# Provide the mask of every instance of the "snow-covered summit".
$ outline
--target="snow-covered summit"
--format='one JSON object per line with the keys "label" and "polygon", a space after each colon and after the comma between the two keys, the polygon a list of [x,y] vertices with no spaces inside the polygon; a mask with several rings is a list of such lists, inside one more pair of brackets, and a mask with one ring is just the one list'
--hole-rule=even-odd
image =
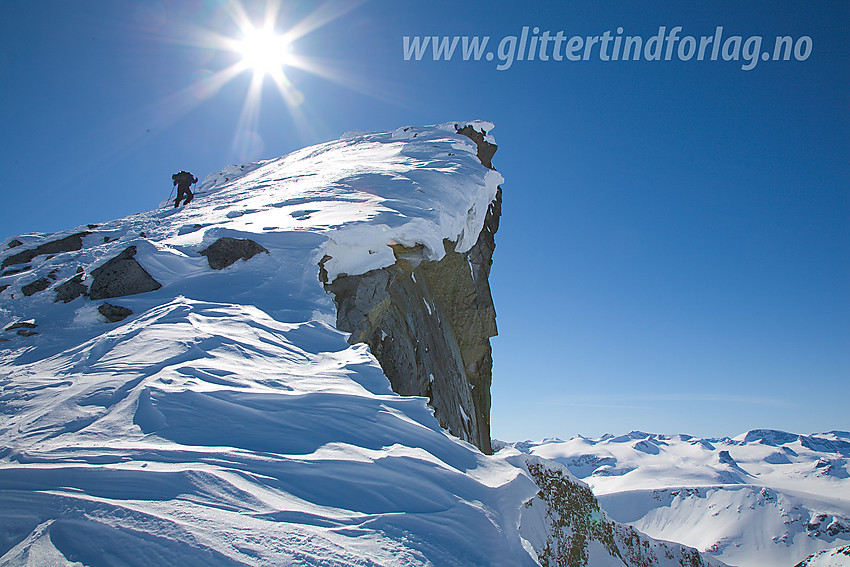
{"label": "snow-covered summit", "polygon": [[[464,273],[467,287],[486,281],[493,229],[486,226],[502,178],[489,165],[492,124],[476,122],[351,135],[266,162],[232,166],[205,178],[192,204],[175,210],[172,206],[54,234],[27,234],[5,241],[0,252],[0,550],[0,565],[131,565],[514,566],[546,564],[578,551],[593,565],[719,565],[689,548],[652,540],[609,519],[586,487],[563,468],[508,448],[491,457],[445,431],[436,418],[438,392],[456,359],[431,361],[438,375],[425,378],[428,397],[397,395],[370,348],[335,327],[336,307],[324,285],[397,266],[387,277],[404,280],[419,305],[401,308],[397,322],[417,309],[424,331],[446,329],[456,286],[433,290],[414,278],[432,264],[436,280]],[[384,344],[409,339],[409,351],[428,351],[428,342],[381,329],[377,336]],[[477,348],[487,360],[489,344],[448,342],[449,349]],[[471,424],[470,414],[460,405],[447,408]]]}
{"label": "snow-covered summit", "polygon": [[[54,235],[25,234],[5,242],[0,255],[3,306],[0,324],[33,318],[45,304],[54,303],[56,285],[84,272],[83,285],[90,280],[91,271],[130,246],[136,246],[136,259],[162,287],[153,301],[185,294],[206,299],[231,301],[250,293],[251,302],[285,320],[302,320],[314,310],[332,311],[327,295],[312,281],[302,281],[325,255],[332,257],[323,265],[331,280],[339,273],[358,274],[394,263],[391,244],[424,245],[426,257],[437,260],[444,254],[443,239],[454,241],[459,252],[473,245],[502,177],[476,160],[476,144],[456,132],[455,123],[432,127],[409,127],[386,133],[365,134],[313,146],[274,160],[226,168],[203,179],[194,202],[184,208],[165,207],[114,221],[92,224]],[[210,273],[205,259],[197,253],[222,237],[249,238],[267,249],[271,256],[253,261],[252,277],[222,277]],[[39,254],[31,258],[22,253],[76,235],[81,244],[66,252]],[[87,320],[86,315],[52,307],[50,311],[66,328],[70,319]],[[26,286],[42,280],[48,287],[24,298]],[[492,128],[491,123],[475,122],[477,128]]]}
{"label": "snow-covered summit", "polygon": [[316,564],[329,565],[486,564],[535,564],[516,530],[522,501],[534,495],[534,484],[516,466],[483,455],[442,431],[422,398],[396,396],[365,345],[348,345],[345,334],[333,328],[334,306],[319,280],[320,259],[332,279],[338,273],[358,274],[396,262],[391,245],[420,245],[428,259],[445,255],[444,239],[462,249],[474,243],[502,176],[478,162],[476,145],[450,125],[355,136],[311,147],[271,161],[230,167],[206,178],[191,205],[176,209],[167,203],[160,209],[51,235],[29,234],[5,242],[2,261],[0,393],[0,561],[4,564],[101,564],[106,554],[125,564]]}

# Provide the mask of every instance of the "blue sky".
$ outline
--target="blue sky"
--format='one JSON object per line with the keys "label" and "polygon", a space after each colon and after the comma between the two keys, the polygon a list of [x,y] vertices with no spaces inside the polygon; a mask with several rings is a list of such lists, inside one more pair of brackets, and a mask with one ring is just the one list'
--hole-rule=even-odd
{"label": "blue sky", "polygon": [[[3,238],[30,231],[54,231],[152,209],[170,193],[170,173],[185,168],[202,177],[231,163],[274,157],[353,129],[373,130],[478,118],[493,121],[500,148],[493,163],[504,174],[504,210],[492,277],[500,334],[494,341],[493,434],[503,440],[643,430],[719,437],[763,426],[805,433],[850,427],[846,406],[850,391],[850,119],[846,30],[850,24],[850,8],[845,2],[687,2],[561,2],[448,1],[283,2],[276,28],[309,30],[291,44],[292,53],[321,73],[286,66],[288,104],[267,80],[254,119],[242,115],[252,73],[245,71],[215,90],[209,78],[239,60],[235,54],[201,45],[204,31],[238,38],[239,29],[218,1],[38,1],[2,3],[5,31],[0,37],[0,154]],[[499,61],[404,61],[402,36],[490,36],[493,49],[504,36],[520,36],[523,26],[581,36],[598,36],[607,30],[650,39],[662,27],[682,26],[681,36],[710,36],[722,25],[726,35],[763,36],[767,50],[777,35],[811,38],[812,53],[803,61],[763,61],[747,72],[740,61],[601,61],[518,61],[505,71],[495,69]],[[246,12],[259,24],[265,3],[245,1]]]}

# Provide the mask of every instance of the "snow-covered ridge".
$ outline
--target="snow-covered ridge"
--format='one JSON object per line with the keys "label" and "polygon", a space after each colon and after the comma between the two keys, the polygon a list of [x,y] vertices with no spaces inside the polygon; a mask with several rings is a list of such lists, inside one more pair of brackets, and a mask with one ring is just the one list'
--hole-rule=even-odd
{"label": "snow-covered ridge", "polygon": [[[200,185],[195,200],[187,207],[175,209],[170,205],[114,221],[86,225],[56,234],[26,234],[6,241],[0,250],[0,301],[0,326],[34,318],[58,320],[61,328],[88,322],[93,316],[79,311],[79,304],[53,305],[56,287],[82,272],[81,284],[89,285],[91,271],[130,246],[136,246],[136,259],[162,288],[149,306],[179,294],[216,301],[229,301],[250,295],[252,304],[258,304],[282,320],[301,321],[317,310],[332,321],[334,307],[313,279],[320,258],[331,256],[323,265],[331,280],[339,273],[358,274],[395,262],[390,244],[423,245],[428,259],[439,259],[445,253],[444,238],[457,243],[458,252],[474,245],[502,176],[482,165],[476,157],[477,146],[468,138],[457,134],[455,122],[431,127],[407,127],[385,133],[372,133],[315,145],[273,160],[230,167],[208,176]],[[212,278],[205,259],[199,253],[221,237],[250,238],[270,252],[269,258],[255,260],[252,276],[222,285],[219,277]],[[37,255],[21,263],[21,252],[74,236],[80,240],[79,249]],[[285,283],[296,287],[287,294],[300,296],[298,301],[277,297],[273,290]],[[43,289],[26,298],[24,290],[36,281]],[[492,123],[472,122],[478,128],[492,129]],[[39,313],[50,304],[50,319]],[[19,342],[14,334],[5,338]]]}
{"label": "snow-covered ridge", "polygon": [[576,437],[568,440],[552,439],[514,444],[519,450],[561,463],[575,475],[589,484],[613,519],[631,524],[652,537],[684,543],[713,555],[731,565],[753,567],[795,564],[812,553],[850,542],[850,442],[850,434],[841,430],[807,436],[772,430],[755,430],[730,438],[700,438],[687,435],[664,435],[633,431],[621,436],[607,435],[600,438]]}
{"label": "snow-covered ridge", "polygon": [[[329,273],[357,273],[395,263],[392,244],[419,245],[433,259],[445,254],[444,239],[464,247],[476,238],[502,176],[479,163],[476,145],[451,124],[361,135],[314,146],[274,160],[230,167],[206,178],[192,204],[175,210],[172,206],[50,235],[29,234],[5,241],[0,258],[0,448],[0,564],[103,564],[105,556],[126,564],[247,565],[485,565],[534,565],[516,529],[522,504],[537,489],[521,468],[483,454],[443,432],[423,398],[397,396],[366,346],[348,344],[345,334],[333,328],[334,306],[319,280],[319,259]],[[253,243],[253,255],[218,270],[202,253],[223,239]],[[118,289],[102,270],[121,272],[134,286]],[[95,299],[94,286],[108,287],[107,300]]]}
{"label": "snow-covered ridge", "polygon": [[[490,457],[441,428],[425,397],[396,395],[370,350],[333,326],[335,308],[319,279],[320,262],[329,278],[391,266],[398,243],[430,259],[455,259],[475,245],[502,177],[479,161],[480,148],[451,125],[352,135],[263,162],[230,167],[207,178],[189,207],[169,207],[51,235],[24,235],[4,242],[0,265],[0,565],[121,565],[254,566],[534,566],[548,556],[561,561],[575,548],[593,565],[657,566],[718,565],[691,549],[652,540],[606,518],[583,485],[557,464],[533,460],[510,448]],[[578,494],[578,500],[554,498],[534,504],[543,470],[556,471],[546,484],[552,494]],[[548,509],[560,509],[579,519],[554,531],[544,516]],[[458,262],[459,273],[482,268]],[[423,317],[439,315],[434,300]],[[549,542],[564,544],[553,556]],[[473,123],[479,134],[491,124]]]}

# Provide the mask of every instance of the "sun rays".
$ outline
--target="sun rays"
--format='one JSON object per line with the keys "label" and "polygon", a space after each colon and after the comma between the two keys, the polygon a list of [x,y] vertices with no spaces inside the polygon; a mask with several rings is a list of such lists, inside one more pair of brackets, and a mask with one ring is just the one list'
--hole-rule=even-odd
{"label": "sun rays", "polygon": [[262,151],[263,142],[257,130],[262,100],[263,87],[267,78],[271,79],[301,133],[309,134],[309,125],[301,108],[303,97],[286,74],[287,66],[297,66],[298,59],[292,45],[295,35],[280,29],[293,29],[293,23],[281,21],[280,14],[281,0],[270,0],[266,2],[265,13],[261,22],[254,23],[239,0],[230,0],[225,6],[225,10],[238,29],[238,37],[227,37],[210,34],[215,49],[229,51],[242,58],[232,66],[236,71],[236,77],[249,70],[252,74],[232,143],[236,155],[244,160]]}
{"label": "sun rays", "polygon": [[191,24],[183,25],[181,34],[160,36],[160,40],[188,45],[210,54],[210,61],[198,69],[192,82],[158,102],[156,113],[161,124],[172,124],[200,104],[213,98],[229,83],[247,78],[245,95],[232,139],[232,147],[235,157],[243,161],[253,160],[262,154],[264,144],[258,129],[264,95],[269,96],[268,82],[274,85],[274,90],[284,103],[303,141],[316,141],[316,117],[307,118],[305,98],[292,79],[293,70],[314,75],[363,93],[369,90],[369,84],[354,85],[354,81],[337,67],[297,53],[297,41],[334,21],[362,4],[366,0],[328,0],[307,13],[296,17],[292,5],[285,4],[280,0],[266,0],[260,13],[247,11],[259,4],[239,0],[218,0],[214,9],[198,15]]}

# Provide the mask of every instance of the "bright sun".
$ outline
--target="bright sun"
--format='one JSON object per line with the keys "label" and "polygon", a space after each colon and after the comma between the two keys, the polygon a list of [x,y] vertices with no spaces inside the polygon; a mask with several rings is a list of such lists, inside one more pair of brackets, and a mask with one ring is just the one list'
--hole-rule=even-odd
{"label": "bright sun", "polygon": [[[306,35],[335,20],[367,0],[328,0],[302,19],[294,23],[279,17],[281,11],[288,11],[295,2],[286,2],[287,9],[283,5],[286,0],[217,0],[214,4],[222,7],[235,26],[226,25],[229,31],[238,31],[238,37],[222,34],[211,29],[198,28],[197,33],[187,37],[187,42],[200,48],[232,52],[238,60],[213,73],[202,69],[198,79],[168,102],[168,106],[180,108],[184,112],[216,94],[223,86],[247,71],[252,72],[234,137],[234,148],[244,140],[263,142],[257,133],[262,96],[268,79],[274,85],[288,109],[299,130],[314,138],[313,124],[302,110],[304,96],[287,75],[309,73],[360,90],[367,88],[341,74],[338,69],[325,66],[316,59],[299,55],[292,45]],[[260,19],[252,19],[246,10],[243,1],[255,7],[265,4],[265,15]],[[246,150],[243,160],[248,162],[250,153]],[[278,33],[276,29],[285,29],[285,33]]]}
{"label": "bright sun", "polygon": [[273,29],[265,28],[253,28],[246,30],[244,38],[238,43],[237,51],[243,56],[242,63],[245,68],[253,69],[256,74],[273,76],[281,72],[282,67],[286,65],[290,58],[290,42],[286,36],[277,34]]}

